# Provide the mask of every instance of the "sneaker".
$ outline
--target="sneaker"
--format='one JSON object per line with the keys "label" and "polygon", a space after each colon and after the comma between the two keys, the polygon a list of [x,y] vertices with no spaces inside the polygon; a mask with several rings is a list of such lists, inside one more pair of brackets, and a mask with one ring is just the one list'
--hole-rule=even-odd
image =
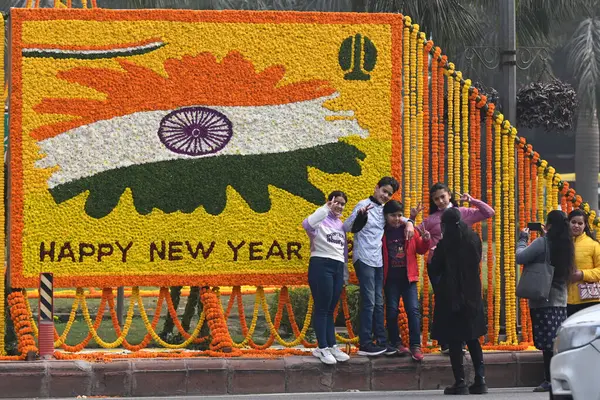
{"label": "sneaker", "polygon": [[411,351],[406,347],[401,344],[400,344],[398,345],[397,346],[398,354],[401,356],[406,356],[411,355]]}
{"label": "sneaker", "polygon": [[338,362],[344,362],[348,360],[349,360],[350,356],[344,352],[336,345],[332,346],[334,347],[329,348],[331,354],[335,359]]}
{"label": "sneaker", "polygon": [[389,345],[387,345],[385,346],[386,350],[384,354],[387,356],[392,356],[397,355],[399,351],[398,350],[396,347]]}
{"label": "sneaker", "polygon": [[386,348],[385,347],[381,347],[370,342],[364,345],[360,345],[359,350],[357,354],[363,356],[377,356],[382,354],[386,352]]}
{"label": "sneaker", "polygon": [[547,381],[543,381],[538,387],[534,388],[533,392],[549,392],[551,389],[551,383]]}
{"label": "sneaker", "polygon": [[312,353],[315,357],[319,358],[321,362],[325,364],[332,365],[337,363],[336,359],[332,354],[329,348],[315,348]]}
{"label": "sneaker", "polygon": [[418,362],[422,361],[424,357],[424,355],[420,346],[412,346],[410,352],[413,360],[414,360]]}
{"label": "sneaker", "polygon": [[464,380],[460,380],[462,381],[457,382],[451,386],[446,387],[444,391],[445,396],[446,395],[467,395],[469,394],[469,390]]}

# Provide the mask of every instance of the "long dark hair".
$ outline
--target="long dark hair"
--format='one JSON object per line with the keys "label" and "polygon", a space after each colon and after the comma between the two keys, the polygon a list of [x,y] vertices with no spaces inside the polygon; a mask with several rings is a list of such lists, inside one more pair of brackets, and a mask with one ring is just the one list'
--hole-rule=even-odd
{"label": "long dark hair", "polygon": [[430,208],[429,215],[433,214],[439,210],[433,199],[434,193],[439,190],[444,190],[449,194],[450,198],[450,203],[452,203],[454,207],[458,206],[453,193],[446,184],[437,182],[429,189]]}
{"label": "long dark hair", "polygon": [[458,208],[454,207],[444,211],[441,218],[443,237],[438,245],[443,253],[446,264],[446,277],[451,294],[452,308],[456,311],[463,310],[472,316],[476,313],[481,300],[481,285],[478,268],[472,266],[478,266],[481,259],[481,241],[476,233],[462,221],[460,212]]}
{"label": "long dark hair", "polygon": [[591,231],[590,226],[589,228],[588,218],[586,214],[583,210],[579,209],[574,209],[576,210],[571,211],[568,216],[568,220],[569,222],[574,218],[579,216],[583,218],[584,222],[584,233],[589,237],[596,241],[597,241],[596,237],[595,236]]}
{"label": "long dark hair", "polygon": [[567,280],[574,270],[574,245],[572,235],[567,216],[562,210],[553,210],[548,213],[546,220],[546,225],[550,227],[546,233],[550,248],[550,263],[555,267],[555,272],[554,276],[559,280]]}

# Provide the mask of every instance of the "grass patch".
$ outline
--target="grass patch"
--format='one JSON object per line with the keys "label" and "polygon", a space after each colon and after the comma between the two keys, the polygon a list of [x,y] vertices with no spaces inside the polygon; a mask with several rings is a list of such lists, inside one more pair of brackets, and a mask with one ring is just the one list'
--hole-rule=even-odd
{"label": "grass patch", "polygon": [[[64,332],[73,303],[75,299],[55,298],[54,303],[54,313],[58,319],[54,324],[60,336]],[[84,319],[80,308],[77,312],[77,316],[66,339],[67,345],[76,345],[85,339],[89,331],[87,324]],[[131,327],[126,338],[128,342],[134,345],[140,343],[148,333],[136,304]],[[236,342],[241,342],[244,338],[239,319],[237,304],[234,304],[228,319],[228,325],[232,339]],[[103,320],[98,330],[99,337],[106,342],[114,342],[117,337],[108,312],[105,310]],[[269,330],[261,307],[253,339],[258,344],[264,344],[269,336]],[[255,295],[242,295],[242,301],[246,318],[247,327],[250,327],[254,307]],[[142,301],[149,319],[152,320],[156,308],[157,298],[151,297],[143,297]],[[100,304],[100,299],[86,299],[92,321],[94,320]],[[161,316],[155,331],[161,334],[167,314],[166,305],[162,305]],[[182,297],[177,311],[180,321],[183,314],[187,298]],[[38,299],[29,299],[33,314],[37,318]],[[192,319],[190,326],[190,332],[194,329],[199,320],[196,314]],[[93,337],[85,348],[100,348]],[[221,295],[221,302],[225,310],[230,296]],[[124,307],[125,315],[130,303],[129,298],[125,298]],[[160,347],[153,339],[147,348],[155,348]],[[267,302],[275,295],[266,293]],[[177,333],[178,329],[174,328],[173,333]]]}

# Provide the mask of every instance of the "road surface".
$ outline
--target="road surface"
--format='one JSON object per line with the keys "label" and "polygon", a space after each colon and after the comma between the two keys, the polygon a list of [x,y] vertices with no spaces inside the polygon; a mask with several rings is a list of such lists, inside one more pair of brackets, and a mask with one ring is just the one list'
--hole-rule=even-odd
{"label": "road surface", "polygon": [[[415,399],[422,400],[430,400],[446,398],[458,399],[467,398],[473,399],[474,397],[460,396],[444,396],[443,391],[439,390],[433,391],[417,391],[355,392],[314,393],[270,394],[248,395],[192,396],[170,397],[170,399],[177,400],[198,400],[202,399],[217,400],[274,400],[278,399],[287,400],[364,400],[370,399],[377,400]],[[548,393],[533,393],[531,388],[507,388],[505,389],[491,389],[489,394],[483,396],[475,397],[482,400],[547,400],[549,397]],[[159,399],[161,397],[130,397],[126,400]],[[114,400],[116,397],[112,397],[107,400]],[[94,400],[100,399],[98,397],[94,397]],[[72,396],[69,400],[73,400]]]}

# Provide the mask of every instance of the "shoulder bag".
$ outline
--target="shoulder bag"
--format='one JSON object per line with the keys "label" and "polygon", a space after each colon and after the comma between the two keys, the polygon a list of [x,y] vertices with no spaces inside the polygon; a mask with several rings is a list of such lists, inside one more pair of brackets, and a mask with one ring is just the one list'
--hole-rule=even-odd
{"label": "shoulder bag", "polygon": [[546,238],[544,238],[545,246],[545,257],[544,262],[533,263],[525,265],[516,289],[516,295],[521,298],[532,300],[547,300],[550,293],[555,267],[550,264],[548,246],[548,242]]}

